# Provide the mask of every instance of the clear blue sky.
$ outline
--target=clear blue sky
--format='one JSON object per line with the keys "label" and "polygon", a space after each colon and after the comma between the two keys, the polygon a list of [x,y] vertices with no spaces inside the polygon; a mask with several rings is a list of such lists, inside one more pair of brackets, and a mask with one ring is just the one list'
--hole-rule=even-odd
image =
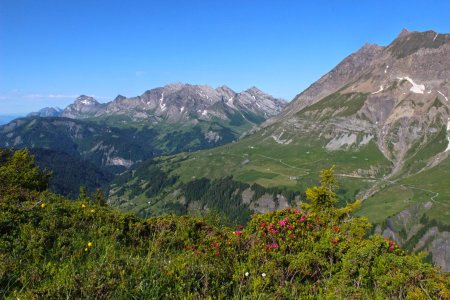
{"label": "clear blue sky", "polygon": [[368,42],[386,46],[405,28],[422,31],[432,29],[441,33],[450,33],[450,1],[372,1],[352,0],[308,1],[221,0],[188,1],[40,0],[0,0],[0,115],[31,112],[45,106],[66,106],[79,94],[95,95],[100,102],[110,101],[118,94],[133,96],[142,94],[145,90],[173,82],[211,85],[215,87],[225,84],[238,91],[255,86],[275,96],[290,100],[347,56]]}

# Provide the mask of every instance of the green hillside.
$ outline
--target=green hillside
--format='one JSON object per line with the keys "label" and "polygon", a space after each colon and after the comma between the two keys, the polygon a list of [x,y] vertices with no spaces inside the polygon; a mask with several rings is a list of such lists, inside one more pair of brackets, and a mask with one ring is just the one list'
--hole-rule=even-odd
{"label": "green hillside", "polygon": [[320,185],[306,190],[308,203],[300,209],[288,209],[254,216],[246,226],[235,229],[222,226],[220,218],[212,215],[205,219],[190,217],[164,216],[143,220],[102,206],[94,199],[83,197],[78,201],[70,201],[44,190],[49,176],[40,172],[26,151],[8,152],[0,151],[0,297],[7,299],[49,299],[72,298],[99,299],[256,299],[292,298],[311,299],[323,298],[336,299],[378,299],[395,298],[418,299],[447,299],[450,295],[450,278],[427,263],[422,262],[421,257],[408,255],[394,242],[375,235],[367,238],[366,231],[370,226],[365,219],[350,216],[358,202],[336,209],[336,183],[331,169],[321,172]]}

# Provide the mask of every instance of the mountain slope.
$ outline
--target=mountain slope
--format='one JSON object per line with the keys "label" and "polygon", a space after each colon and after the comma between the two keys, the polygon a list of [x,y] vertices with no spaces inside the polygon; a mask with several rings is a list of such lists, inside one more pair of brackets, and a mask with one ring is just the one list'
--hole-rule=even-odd
{"label": "mountain slope", "polygon": [[[314,179],[319,169],[335,164],[341,184],[341,199],[358,196],[368,200],[363,205],[362,212],[369,203],[372,213],[367,215],[375,222],[380,222],[419,203],[426,204],[430,199],[430,193],[420,192],[420,187],[413,185],[410,189],[417,192],[413,202],[397,205],[404,200],[401,189],[394,189],[395,193],[387,198],[384,192],[409,180],[431,177],[437,179],[440,173],[431,171],[444,165],[449,154],[450,68],[450,36],[431,32],[412,32],[404,31],[387,47],[367,45],[347,58],[335,68],[299,95],[276,117],[268,120],[250,135],[236,143],[214,149],[159,159],[159,166],[171,176],[178,176],[179,180],[171,188],[167,188],[166,196],[154,200],[184,203],[184,186],[201,177],[217,179],[233,175],[235,180],[249,184],[256,183],[265,187],[285,186],[297,191]],[[431,219],[450,225],[449,218],[445,218],[450,202],[441,189],[448,190],[447,186],[442,186],[437,194],[431,193],[436,203],[424,212]],[[146,210],[145,197],[124,195],[118,197],[112,189],[111,201],[138,203],[140,209]],[[440,245],[439,253],[450,253],[450,245]],[[389,210],[382,208],[385,200],[396,204]],[[132,181],[139,182],[139,177],[134,177]]]}

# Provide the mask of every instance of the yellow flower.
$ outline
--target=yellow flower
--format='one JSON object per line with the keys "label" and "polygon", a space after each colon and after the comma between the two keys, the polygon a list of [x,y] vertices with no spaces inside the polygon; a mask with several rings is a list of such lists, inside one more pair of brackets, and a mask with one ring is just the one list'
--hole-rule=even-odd
{"label": "yellow flower", "polygon": [[88,247],[92,247],[93,245],[93,243],[92,242],[88,242],[87,245]]}
{"label": "yellow flower", "polygon": [[87,207],[86,206],[84,203],[80,206],[83,208]]}
{"label": "yellow flower", "polygon": [[88,248],[85,248],[84,251],[88,251]]}
{"label": "yellow flower", "polygon": [[95,209],[91,209],[90,212],[93,213],[95,212]]}
{"label": "yellow flower", "polygon": [[45,208],[46,204],[44,203],[43,202],[40,206],[41,208]]}

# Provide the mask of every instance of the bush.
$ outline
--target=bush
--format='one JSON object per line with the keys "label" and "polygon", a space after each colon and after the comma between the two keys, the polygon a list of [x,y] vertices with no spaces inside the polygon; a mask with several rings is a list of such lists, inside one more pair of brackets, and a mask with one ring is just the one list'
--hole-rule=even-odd
{"label": "bush", "polygon": [[[36,298],[57,299],[61,298],[118,299],[183,299],[187,298],[248,299],[258,298],[267,299],[297,298],[358,299],[374,298],[379,299],[449,299],[449,278],[430,265],[422,262],[420,257],[407,255],[393,242],[378,236],[364,238],[366,231],[370,226],[364,218],[355,218],[350,215],[359,203],[340,208],[334,208],[336,185],[330,169],[322,172],[322,185],[306,190],[309,202],[300,209],[289,209],[253,216],[247,226],[234,229],[212,226],[202,218],[183,216],[163,216],[142,220],[134,216],[122,214],[109,208],[88,201],[71,201],[45,191],[31,190],[38,196],[16,202],[16,198],[24,196],[12,190],[2,190],[0,200],[0,297],[31,299]],[[23,170],[26,174],[33,165]],[[29,187],[21,182],[20,187]]]}

